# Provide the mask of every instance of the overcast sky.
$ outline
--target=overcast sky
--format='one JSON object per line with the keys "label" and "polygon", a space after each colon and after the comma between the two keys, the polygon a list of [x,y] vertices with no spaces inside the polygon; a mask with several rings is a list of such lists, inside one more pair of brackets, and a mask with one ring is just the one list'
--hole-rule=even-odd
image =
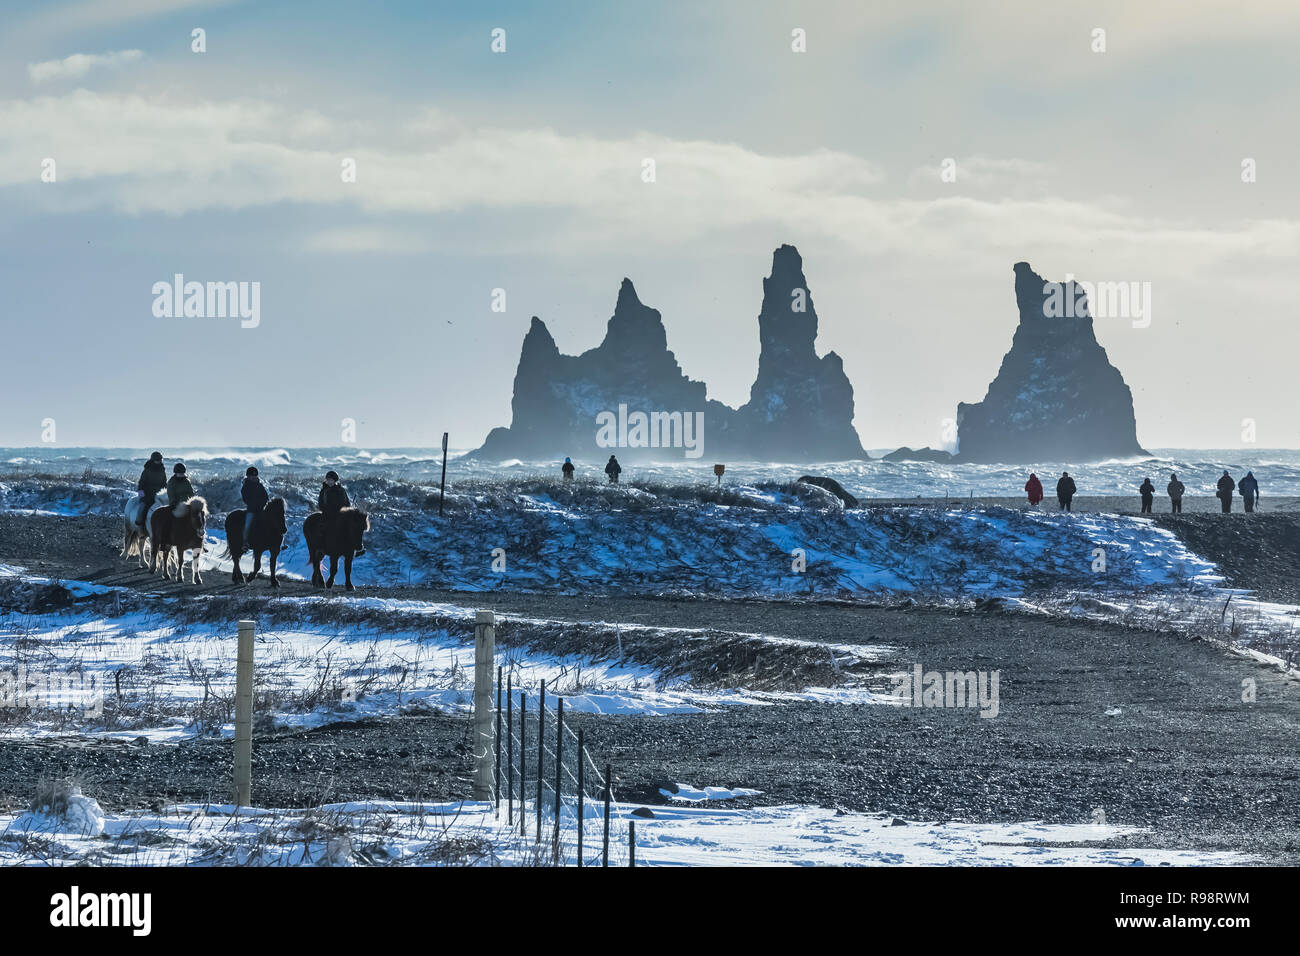
{"label": "overcast sky", "polygon": [[[1150,324],[1097,318],[1097,336],[1132,389],[1144,446],[1241,447],[1247,418],[1261,447],[1300,447],[1297,298],[1300,258],[1299,6],[1293,2],[887,3],[674,2],[525,4],[80,0],[0,5],[0,317],[4,324],[0,445],[37,445],[50,417],[60,445],[335,445],[349,417],[362,447],[436,445],[444,429],[464,448],[510,418],[510,387],[530,315],[542,317],[566,353],[598,345],[624,275],[662,316],[682,369],[731,406],[745,402],[756,370],[761,282],[780,243],[798,245],[820,318],[819,351],[838,351],[856,392],[856,426],[867,448],[938,445],[959,401],[980,401],[1015,331],[1012,264],[1027,259],[1046,279],[1151,283]],[[236,318],[155,318],[153,286],[179,272],[188,280],[260,282],[260,325],[243,329]],[[193,29],[206,31],[206,53],[191,51]],[[492,52],[493,29],[505,30],[506,52]],[[792,30],[804,30],[807,52],[792,51]],[[343,182],[343,160],[356,160],[356,182]],[[506,290],[506,312],[491,311],[496,288]],[[656,182],[642,181],[644,159],[655,159]],[[44,160],[54,159],[55,182],[41,182]],[[940,178],[947,158],[956,161],[956,182]],[[1258,181],[1241,181],[1249,158]]]}

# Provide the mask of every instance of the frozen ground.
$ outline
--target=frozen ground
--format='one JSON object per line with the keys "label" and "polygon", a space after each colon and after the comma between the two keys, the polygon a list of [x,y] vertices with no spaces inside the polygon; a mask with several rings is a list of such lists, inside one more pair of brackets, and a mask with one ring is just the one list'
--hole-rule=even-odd
{"label": "frozen ground", "polygon": [[[543,823],[543,844],[508,830],[489,803],[458,802],[426,805],[376,801],[327,805],[306,812],[202,805],[175,805],[152,814],[105,814],[91,801],[90,811],[79,808],[64,819],[46,813],[0,814],[0,865],[240,865],[263,866],[336,865],[547,865],[553,862],[550,819]],[[891,866],[988,866],[1017,865],[1129,866],[1226,865],[1250,862],[1246,854],[1153,849],[1142,846],[1142,829],[1104,825],[986,824],[905,822],[887,814],[840,813],[806,805],[737,809],[704,801],[652,808],[653,818],[631,816],[632,805],[617,805],[610,866],[628,865],[627,822],[635,821],[637,866]],[[597,865],[603,824],[599,807],[586,807],[584,864]],[[576,864],[575,814],[565,812],[561,854],[565,865]],[[1092,846],[1100,841],[1125,844],[1121,848]]]}

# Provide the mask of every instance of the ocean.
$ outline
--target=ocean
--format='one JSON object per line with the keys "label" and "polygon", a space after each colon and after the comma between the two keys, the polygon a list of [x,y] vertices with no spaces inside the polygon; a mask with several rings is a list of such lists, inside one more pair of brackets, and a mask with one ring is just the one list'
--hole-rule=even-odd
{"label": "ocean", "polygon": [[[1151,458],[1082,463],[1048,461],[1026,465],[861,461],[806,463],[727,462],[723,484],[752,484],[766,480],[788,481],[805,474],[833,477],[858,497],[909,498],[1020,495],[1030,470],[1035,471],[1049,490],[1063,469],[1075,478],[1080,496],[1133,495],[1144,477],[1151,477],[1160,493],[1174,471],[1193,495],[1211,495],[1225,467],[1237,479],[1251,469],[1260,483],[1261,496],[1300,495],[1300,449],[1156,449]],[[248,465],[256,465],[265,479],[282,475],[300,478],[335,469],[346,483],[351,477],[376,476],[424,484],[439,482],[442,461],[440,449],[321,447],[285,448],[231,447],[159,448],[169,466],[183,460],[195,479],[238,479]],[[0,473],[14,475],[45,473],[76,478],[89,470],[134,480],[153,448],[39,447],[0,449]],[[448,457],[447,480],[558,475],[562,456],[552,461],[461,461],[466,450],[451,450]],[[716,482],[711,459],[674,463],[624,464],[623,482],[645,479],[675,483]],[[578,475],[603,478],[600,465],[577,463]]]}

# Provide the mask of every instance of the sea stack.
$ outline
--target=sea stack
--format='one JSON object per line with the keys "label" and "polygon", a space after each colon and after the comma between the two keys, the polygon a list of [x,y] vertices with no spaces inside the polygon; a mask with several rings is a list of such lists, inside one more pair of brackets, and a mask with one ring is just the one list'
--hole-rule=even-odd
{"label": "sea stack", "polygon": [[759,318],[760,355],[757,376],[751,388],[750,401],[738,410],[738,420],[753,458],[772,461],[829,461],[867,458],[852,423],[854,412],[853,388],[835,351],[818,358],[815,348],[819,320],[802,268],[802,258],[794,246],[784,244],[774,251],[770,276],[763,280],[763,298]]}
{"label": "sea stack", "polygon": [[[983,401],[974,404],[960,403],[957,410],[958,442],[956,460],[970,462],[1032,463],[1045,461],[1080,462],[1148,455],[1138,442],[1131,391],[1096,339],[1091,313],[1081,290],[1073,283],[1048,283],[1024,261],[1014,265],[1019,322],[1011,346]],[[1064,315],[1056,306],[1063,302],[1075,303]]]}
{"label": "sea stack", "polygon": [[511,426],[491,430],[483,446],[467,457],[486,459],[573,459],[602,462],[615,453],[621,461],[741,460],[818,461],[867,458],[853,425],[853,393],[839,357],[833,351],[819,358],[814,350],[818,321],[796,248],[785,244],[775,251],[759,314],[760,366],[747,404],[738,410],[708,398],[705,383],[687,378],[669,347],[661,313],[641,303],[631,280],[624,278],[602,344],[575,357],[560,353],[546,325],[535,316],[523,343],[514,383]]}

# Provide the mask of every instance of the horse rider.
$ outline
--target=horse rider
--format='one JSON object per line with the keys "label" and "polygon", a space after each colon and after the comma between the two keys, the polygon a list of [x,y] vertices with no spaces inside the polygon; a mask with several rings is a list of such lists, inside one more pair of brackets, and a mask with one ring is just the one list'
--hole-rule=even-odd
{"label": "horse rider", "polygon": [[250,541],[255,520],[262,512],[269,500],[269,494],[267,488],[258,476],[258,469],[250,465],[246,470],[246,474],[241,487],[241,497],[246,509],[246,514],[244,528],[244,540],[246,544]]}
{"label": "horse rider", "polygon": [[[345,488],[340,482],[337,473],[331,470],[326,474],[324,483],[318,497],[317,505],[327,525],[332,524],[341,510],[346,507],[351,507],[351,503]],[[356,552],[357,557],[364,554],[364,548]]]}
{"label": "horse rider", "polygon": [[173,475],[166,483],[166,490],[168,498],[169,507],[174,508],[194,497],[195,493],[190,481],[186,476],[186,469],[184,463],[178,462],[173,466]]}
{"label": "horse rider", "polygon": [[144,466],[137,485],[139,495],[143,501],[138,522],[142,530],[147,531],[147,516],[157,496],[167,485],[167,478],[162,453],[155,451]]}

